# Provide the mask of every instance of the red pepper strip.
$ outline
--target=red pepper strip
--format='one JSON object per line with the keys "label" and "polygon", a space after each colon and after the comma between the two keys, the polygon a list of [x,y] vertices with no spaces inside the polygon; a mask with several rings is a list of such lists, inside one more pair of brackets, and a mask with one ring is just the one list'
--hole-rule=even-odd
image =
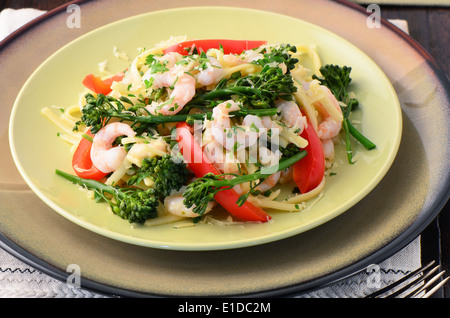
{"label": "red pepper strip", "polygon": [[293,178],[301,193],[305,193],[310,191],[317,187],[323,179],[325,170],[325,161],[322,143],[313,127],[308,120],[307,126],[300,135],[300,136],[308,141],[308,145],[305,149],[307,153],[305,157],[294,164],[293,169]]}
{"label": "red pepper strip", "polygon": [[199,52],[203,51],[205,52],[209,49],[213,48],[218,49],[223,48],[224,54],[239,54],[246,50],[254,49],[262,45],[267,43],[267,41],[253,40],[238,40],[216,39],[207,39],[203,40],[195,40],[182,42],[169,47],[163,50],[163,53],[166,54],[170,52],[175,52],[179,53],[183,55],[189,55],[192,51],[193,47],[196,47]]}
{"label": "red pepper strip", "polygon": [[[72,162],[72,166],[76,174],[80,177],[85,179],[89,179],[98,180],[108,175],[97,169],[93,164],[91,160],[90,153],[92,145],[91,141],[85,138],[82,138],[73,156]],[[85,134],[91,137],[95,136],[89,131]]]}
{"label": "red pepper strip", "polygon": [[121,81],[124,76],[123,72],[118,74],[113,76],[109,78],[103,80],[99,77],[92,74],[88,74],[84,79],[82,82],[85,87],[97,94],[102,94],[106,95],[110,93],[112,91],[111,86],[114,81]]}
{"label": "red pepper strip", "polygon": [[[219,175],[220,173],[209,161],[205,156],[199,144],[196,142],[188,124],[184,122],[177,123],[177,141],[179,144],[181,152],[187,162],[189,167],[197,177],[201,177],[208,173]],[[260,207],[254,205],[247,201],[242,206],[238,206],[236,202],[237,202],[240,196],[234,189],[219,191],[214,197],[216,201],[232,215],[246,221],[257,221],[266,222],[272,218]]]}

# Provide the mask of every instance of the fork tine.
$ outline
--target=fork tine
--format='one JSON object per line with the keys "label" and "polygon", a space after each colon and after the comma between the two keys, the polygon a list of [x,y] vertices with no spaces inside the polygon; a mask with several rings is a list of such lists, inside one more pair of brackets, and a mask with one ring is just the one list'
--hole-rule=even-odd
{"label": "fork tine", "polygon": [[446,272],[442,272],[437,275],[428,282],[425,284],[417,286],[420,283],[426,280],[427,279],[435,272],[440,268],[440,264],[432,269],[427,273],[420,276],[413,282],[406,286],[405,287],[403,291],[405,291],[411,288],[411,287],[415,287],[415,289],[411,290],[409,294],[405,295],[404,298],[411,298],[416,296],[422,292],[426,288],[432,284],[441,276]]}
{"label": "fork tine", "polygon": [[[412,291],[406,296],[404,297],[412,297],[410,298],[416,297],[425,290],[431,286],[441,277],[445,274],[445,271],[442,271],[436,275],[425,284],[419,287]],[[425,280],[428,277],[424,277]],[[430,276],[429,274],[428,276]]]}
{"label": "fork tine", "polygon": [[426,270],[430,267],[436,262],[434,260],[426,265],[419,268],[413,271],[407,275],[400,279],[394,283],[383,288],[365,297],[368,298],[375,298],[381,295],[382,295],[400,285],[404,282],[420,273]]}
{"label": "fork tine", "polygon": [[443,280],[437,285],[429,291],[423,296],[421,297],[424,298],[428,298],[433,294],[447,282],[450,278],[450,277],[448,277]]}
{"label": "fork tine", "polygon": [[[398,296],[402,294],[406,291],[416,286],[427,278],[437,270],[438,270],[440,266],[438,264],[437,266],[433,268],[426,274],[418,276],[413,280],[407,283],[405,286],[391,294],[386,297],[388,298],[393,298]],[[423,269],[422,274],[425,273],[425,269],[424,271]],[[421,286],[417,287],[420,288],[420,287]]]}

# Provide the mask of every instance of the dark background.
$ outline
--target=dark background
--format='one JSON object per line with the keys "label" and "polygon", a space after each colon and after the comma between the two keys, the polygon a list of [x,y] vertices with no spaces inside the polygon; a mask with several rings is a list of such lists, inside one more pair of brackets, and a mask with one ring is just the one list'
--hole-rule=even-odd
{"label": "dark background", "polygon": [[[427,51],[433,56],[437,63],[449,77],[450,71],[450,6],[446,7],[432,6],[411,6],[381,5],[381,17],[384,19],[403,19],[408,22],[409,32],[412,38],[418,42]],[[446,272],[450,274],[450,204],[447,205],[438,216],[421,235],[422,245],[422,262],[427,263],[432,260],[438,261]],[[0,11],[6,8],[10,8],[17,9],[30,7],[42,10],[50,10],[70,2],[66,0],[0,0]],[[450,298],[450,283],[447,283],[443,290],[434,295],[435,298]]]}

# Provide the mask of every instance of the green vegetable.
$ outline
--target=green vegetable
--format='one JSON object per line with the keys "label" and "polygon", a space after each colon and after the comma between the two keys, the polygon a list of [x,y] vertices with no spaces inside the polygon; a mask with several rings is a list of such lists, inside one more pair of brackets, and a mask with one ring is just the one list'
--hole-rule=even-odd
{"label": "green vegetable", "polygon": [[292,143],[290,143],[285,147],[279,147],[279,149],[281,152],[283,157],[285,158],[289,158],[293,156],[301,151],[301,148]]}
{"label": "green vegetable", "polygon": [[[94,190],[96,197],[105,200],[110,206],[113,212],[122,218],[127,220],[131,223],[143,223],[148,219],[157,217],[157,209],[159,202],[157,195],[156,190],[152,188],[146,190],[135,188],[120,188],[104,184],[94,180],[81,178],[56,169],[56,174],[74,183],[85,187],[90,190]],[[108,193],[112,198],[106,197]]]}
{"label": "green vegetable", "polygon": [[[230,113],[236,117],[249,115],[270,116],[277,114],[274,101],[280,98],[288,100],[292,99],[292,94],[296,91],[290,71],[298,61],[290,56],[290,52],[295,52],[296,48],[289,45],[282,45],[277,48],[271,48],[269,52],[263,51],[263,58],[252,62],[261,66],[262,70],[258,73],[242,77],[239,72],[235,73],[229,78],[223,80],[211,91],[200,90],[181,112],[175,115],[167,116],[150,114],[145,108],[147,100],[143,97],[134,105],[129,98],[122,96],[118,99],[100,94],[95,97],[89,93],[85,96],[86,103],[83,107],[81,119],[75,124],[74,131],[83,124],[91,129],[93,135],[97,132],[113,118],[130,122],[135,130],[138,128],[142,129],[164,123],[185,121],[198,119],[211,118],[212,112],[207,111],[208,108],[212,108],[222,101],[233,98],[244,106],[240,111]],[[154,57],[150,56],[147,61],[154,72],[161,72],[165,70],[165,65],[159,63]],[[205,113],[187,114],[191,108],[198,108],[206,110]],[[158,99],[164,90],[157,90],[154,96],[147,96],[151,99]],[[283,74],[281,64],[285,65],[287,71]]]}
{"label": "green vegetable", "polygon": [[[201,91],[187,104],[188,108],[194,106],[201,106],[213,107],[223,101],[233,98],[247,107],[259,109],[269,109],[274,107],[274,101],[280,98],[288,100],[292,100],[292,95],[296,90],[293,80],[290,74],[290,70],[294,68],[298,60],[291,57],[289,52],[295,52],[296,48],[289,45],[283,45],[278,48],[274,48],[268,53],[263,54],[264,57],[253,62],[253,63],[262,67],[262,70],[258,73],[242,77],[240,72],[233,73],[230,78],[223,79],[212,91]],[[280,64],[284,64],[287,70],[284,74]]]}
{"label": "green vegetable", "polygon": [[[95,97],[89,93],[85,96],[86,101],[86,105],[83,106],[81,119],[76,124],[73,130],[77,130],[79,125],[83,124],[90,128],[91,132],[95,134],[113,118],[123,121],[131,122],[133,128],[138,129],[142,129],[164,123],[188,121],[199,120],[203,120],[206,116],[209,120],[212,116],[212,112],[199,113],[193,114],[179,114],[167,116],[157,115],[152,115],[147,112],[143,106],[133,105],[129,99],[122,96],[119,100],[113,97],[100,94]],[[249,114],[260,116],[271,116],[277,113],[277,108],[267,109],[250,109],[244,108],[239,111],[229,113],[236,117],[243,117]],[[130,104],[130,107],[125,107],[124,103]]]}
{"label": "green vegetable", "polygon": [[181,158],[177,158],[169,154],[167,154],[162,157],[145,158],[140,168],[133,167],[135,174],[131,177],[127,183],[131,186],[132,185],[137,184],[146,178],[151,178],[155,183],[154,187],[161,198],[162,197],[169,196],[173,190],[177,191],[188,182],[188,171],[185,163]]}
{"label": "green vegetable", "polygon": [[336,98],[337,100],[342,102],[348,106],[341,106],[344,119],[343,120],[343,126],[345,133],[345,137],[348,162],[352,164],[353,155],[352,151],[350,135],[354,137],[358,141],[368,150],[376,148],[376,145],[367,138],[352,125],[349,119],[351,112],[359,106],[358,100],[349,97],[348,91],[348,87],[351,83],[351,79],[350,75],[351,71],[351,67],[345,66],[341,67],[337,65],[328,64],[320,68],[320,70],[322,77],[313,76],[313,78],[319,80],[321,84],[327,86]]}
{"label": "green vegetable", "polygon": [[[236,185],[257,180],[261,180],[261,182],[272,174],[285,169],[306,156],[306,151],[302,151],[287,159],[280,161],[276,167],[268,167],[267,170],[258,170],[254,173],[245,175],[227,174],[223,174],[217,175],[212,173],[208,173],[189,184],[183,194],[185,206],[189,208],[194,207],[192,211],[201,215],[206,211],[209,202],[213,200],[215,195],[220,191],[232,189]],[[240,196],[237,202],[238,206],[242,206],[245,202],[252,191],[251,191]],[[225,177],[231,175],[235,178],[228,179]],[[252,188],[256,188],[257,184],[255,184]]]}
{"label": "green vegetable", "polygon": [[270,52],[267,52],[267,50],[262,51],[263,57],[262,59],[255,60],[253,63],[264,67],[270,64],[271,65],[275,63],[278,64],[284,63],[289,71],[295,68],[295,65],[299,60],[295,58],[292,58],[290,53],[296,53],[297,50],[295,46],[291,46],[290,44],[282,44],[278,47],[274,47],[270,48]]}
{"label": "green vegetable", "polygon": [[157,73],[163,73],[169,70],[166,66],[166,65],[168,62],[169,61],[165,61],[162,63],[157,59],[154,57],[156,56],[151,54],[146,57],[146,65],[148,65],[150,70],[152,74]]}
{"label": "green vegetable", "polygon": [[[110,186],[94,180],[85,179],[56,170],[57,174],[74,183],[84,186],[89,189],[95,191],[96,197],[104,200],[109,203],[114,213],[127,220],[131,223],[142,223],[146,220],[157,216],[157,208],[160,200],[172,193],[170,192],[179,190],[188,182],[188,171],[186,165],[183,160],[170,154],[167,154],[161,157],[144,158],[141,167],[133,166],[131,170],[135,173],[127,182],[128,188],[122,188]],[[140,182],[147,177],[152,179],[155,183],[153,187],[147,190],[143,190],[132,187]],[[106,192],[113,196],[114,200],[108,199],[105,195]]]}

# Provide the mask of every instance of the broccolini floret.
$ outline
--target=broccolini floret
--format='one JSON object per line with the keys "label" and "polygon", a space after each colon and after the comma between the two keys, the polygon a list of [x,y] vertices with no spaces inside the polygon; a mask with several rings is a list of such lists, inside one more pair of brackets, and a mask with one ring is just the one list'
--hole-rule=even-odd
{"label": "broccolini floret", "polygon": [[313,78],[320,81],[321,85],[325,85],[330,90],[337,100],[342,102],[346,105],[341,107],[344,119],[342,124],[345,132],[345,142],[348,161],[351,165],[353,162],[353,155],[350,137],[351,135],[368,150],[376,148],[376,145],[367,138],[353,126],[349,118],[352,111],[358,107],[359,103],[357,99],[350,97],[348,90],[351,80],[350,75],[352,68],[347,66],[341,66],[328,64],[320,68],[321,76],[313,75]]}
{"label": "broccolini floret", "polygon": [[152,179],[154,183],[154,187],[160,197],[168,196],[174,191],[179,191],[187,182],[189,174],[185,163],[181,158],[168,154],[161,157],[144,158],[144,159],[140,168],[133,168],[135,174],[127,181],[128,185],[132,185],[137,184],[146,178]]}
{"label": "broccolini floret", "polygon": [[279,147],[280,152],[282,153],[282,157],[285,158],[289,158],[300,152],[302,149],[292,143],[290,143],[285,147]]}
{"label": "broccolini floret", "polygon": [[159,202],[155,189],[151,188],[147,190],[136,188],[121,188],[105,184],[95,180],[81,178],[56,169],[56,174],[72,182],[95,192],[95,196],[104,200],[110,205],[112,212],[131,223],[143,223],[148,219],[157,217],[157,209]]}
{"label": "broccolini floret", "polygon": [[262,50],[263,57],[262,59],[258,59],[253,62],[252,63],[266,67],[267,65],[271,65],[275,63],[278,64],[285,64],[287,68],[288,72],[296,67],[294,65],[300,61],[296,58],[291,57],[291,53],[297,53],[297,48],[289,44],[282,44],[278,47],[271,47],[268,53],[266,49]]}
{"label": "broccolini floret", "polygon": [[[259,183],[255,183],[255,181],[260,180],[260,182],[274,173],[285,169],[306,156],[306,151],[302,150],[289,158],[281,161],[279,163],[275,168],[269,167],[265,170],[261,169],[251,174],[242,175],[228,174],[223,174],[217,175],[212,173],[208,173],[188,184],[183,194],[185,206],[189,208],[193,207],[193,212],[198,213],[200,216],[204,214],[207,208],[209,202],[213,200],[215,195],[220,191],[232,189],[236,185],[248,182],[254,183],[251,188],[255,188]],[[245,203],[252,190],[240,196],[236,203],[240,206]],[[230,175],[234,175],[234,178],[225,178]]]}
{"label": "broccolini floret", "polygon": [[[169,154],[159,157],[145,158],[140,168],[134,167],[135,173],[127,182],[128,188],[121,188],[108,185],[102,183],[94,180],[85,179],[57,170],[56,173],[61,176],[74,183],[84,186],[90,190],[94,190],[95,196],[107,202],[110,206],[113,212],[122,218],[127,220],[131,223],[143,223],[148,219],[157,217],[157,208],[163,198],[170,195],[174,191],[179,191],[187,182],[189,172],[184,161]],[[153,180],[154,185],[147,190],[140,189],[132,186],[137,184],[147,177]],[[110,199],[105,193],[110,195]]]}

